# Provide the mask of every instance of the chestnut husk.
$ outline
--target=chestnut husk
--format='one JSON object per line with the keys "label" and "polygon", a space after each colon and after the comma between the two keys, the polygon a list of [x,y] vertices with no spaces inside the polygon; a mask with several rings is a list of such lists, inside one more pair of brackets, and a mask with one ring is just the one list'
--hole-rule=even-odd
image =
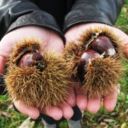
{"label": "chestnut husk", "polygon": [[81,58],[77,66],[77,74],[76,74],[82,84],[83,80],[84,82],[84,74],[88,73],[87,72],[87,67],[91,59],[98,58],[100,57],[100,53],[99,55],[96,51],[92,50],[86,50],[86,52],[85,50],[81,56]]}
{"label": "chestnut husk", "polygon": [[[64,56],[69,66],[68,67],[72,72],[71,79],[72,79],[77,82],[79,82],[81,83],[81,87],[88,96],[89,97],[93,98],[96,97],[100,97],[105,96],[111,93],[115,87],[119,85],[118,83],[122,76],[123,72],[122,58],[124,58],[124,56],[122,52],[122,45],[121,47],[122,41],[119,37],[117,37],[115,33],[112,32],[110,28],[106,27],[98,27],[96,28],[88,29],[85,34],[84,32],[82,35],[77,41],[73,42],[68,42],[66,47],[65,50]],[[112,44],[114,49],[112,50],[114,51],[112,55],[110,54],[106,54],[106,52],[101,53],[103,52],[98,51],[93,46],[92,42],[94,42],[94,40],[99,38],[100,37],[105,37],[109,38]],[[101,55],[99,56],[101,57],[92,57],[89,62],[86,66],[83,66],[80,62],[84,63],[81,57],[82,57],[83,53],[85,53],[89,50],[93,50]],[[81,71],[82,74],[79,74],[80,65],[82,65],[83,71],[84,72]]]}
{"label": "chestnut husk", "polygon": [[[47,52],[42,52],[40,46],[40,41],[39,41],[35,39],[25,39],[21,41],[13,48],[13,49],[8,60],[7,72],[5,76],[5,81],[8,92],[14,102],[14,100],[19,100],[23,101],[26,105],[35,107],[42,108],[46,106],[50,106],[57,105],[61,103],[66,101],[66,100],[69,95],[70,85],[69,76],[70,72],[67,66],[66,62],[62,56],[55,53],[51,51]],[[29,62],[24,62],[29,60],[26,60],[30,58]],[[27,59],[24,57],[27,55]]]}

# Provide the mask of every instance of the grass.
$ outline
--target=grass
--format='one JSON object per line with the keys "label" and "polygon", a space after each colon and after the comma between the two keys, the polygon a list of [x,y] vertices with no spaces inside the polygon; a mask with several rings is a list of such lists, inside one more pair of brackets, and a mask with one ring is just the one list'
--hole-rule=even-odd
{"label": "grass", "polygon": [[[83,128],[85,127],[86,128],[128,128],[128,70],[126,70],[125,74],[123,78],[120,82],[122,86],[121,87],[121,92],[118,98],[118,102],[116,107],[114,111],[110,113],[106,112],[103,108],[96,114],[94,115],[87,112],[85,112],[82,123],[83,124]],[[9,99],[7,95],[0,95],[0,128],[16,128],[28,117],[26,117],[19,113],[14,110]],[[125,32],[128,33],[128,0],[126,0],[126,3],[122,9],[121,13],[116,23],[116,27],[120,28],[121,29]],[[23,127],[26,128],[42,128],[41,124],[38,122],[34,124],[32,122],[32,125],[28,127]],[[61,123],[61,128],[67,128],[67,124],[68,123],[65,122]],[[126,69],[128,69],[128,63],[126,62],[124,62]]]}

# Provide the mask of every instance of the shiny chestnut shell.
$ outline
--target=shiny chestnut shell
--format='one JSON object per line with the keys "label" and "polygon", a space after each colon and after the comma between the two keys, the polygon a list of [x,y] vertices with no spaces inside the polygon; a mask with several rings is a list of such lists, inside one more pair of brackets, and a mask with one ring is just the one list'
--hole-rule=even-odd
{"label": "shiny chestnut shell", "polygon": [[36,66],[37,68],[38,69],[43,70],[43,69],[45,66],[44,59],[43,61],[43,56],[38,52],[30,52],[32,53],[27,53],[24,55],[22,57],[19,61],[19,66],[21,67],[25,67]]}
{"label": "shiny chestnut shell", "polygon": [[102,35],[93,40],[91,44],[91,48],[101,54],[105,53],[105,55],[110,56],[112,56],[116,54],[116,51],[112,43],[112,42],[109,37],[105,36],[106,35]]}
{"label": "shiny chestnut shell", "polygon": [[90,60],[101,56],[100,55],[100,54],[93,50],[86,50],[86,52],[85,50],[81,56],[80,60],[77,66],[77,76],[81,83],[82,83],[84,79],[84,75],[86,74],[86,67],[89,62],[90,61],[92,61]]}

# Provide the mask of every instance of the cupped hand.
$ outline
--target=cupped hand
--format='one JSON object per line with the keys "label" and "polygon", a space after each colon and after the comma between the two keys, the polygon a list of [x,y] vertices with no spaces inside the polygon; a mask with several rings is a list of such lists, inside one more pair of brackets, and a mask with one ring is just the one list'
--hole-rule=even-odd
{"label": "cupped hand", "polygon": [[[50,30],[47,29],[34,26],[26,26],[28,27],[23,27],[15,30],[5,35],[2,39],[0,43],[0,73],[2,74],[4,71],[4,67],[6,63],[6,59],[8,58],[10,53],[12,52],[12,48],[20,41],[23,39],[28,38],[28,39],[31,38],[37,39],[41,41],[42,41],[41,48],[44,51],[53,51],[57,53],[57,54],[61,54],[63,50],[64,47],[62,39],[54,32]],[[23,102],[19,100],[20,101],[14,101],[14,104],[18,111],[19,111],[24,114],[29,116],[34,119],[36,119],[39,117],[40,113],[46,114],[46,115],[51,117],[56,120],[58,120],[62,118],[63,117],[67,119],[69,119],[72,117],[73,113],[72,106],[74,106],[75,102],[75,98],[73,90],[72,89],[69,97],[65,103],[55,106],[49,106],[42,109],[44,110],[39,110],[39,109],[34,107],[28,106]]]}
{"label": "cupped hand", "polygon": [[[101,97],[89,98],[87,94],[86,95],[82,89],[81,89],[79,85],[77,85],[76,87],[75,85],[76,95],[76,103],[81,110],[81,111],[86,110],[87,110],[92,113],[96,113],[100,108],[102,105],[108,111],[113,111],[116,105],[118,95],[119,91],[119,88],[116,86],[117,87],[112,90],[113,93],[111,93],[108,95],[103,96]],[[122,40],[123,44],[121,44],[123,48],[123,51],[126,57],[128,58],[128,36],[123,32],[117,28],[103,24],[97,23],[92,23],[88,24],[80,24],[73,27],[68,30],[65,35],[66,40],[66,44],[68,44],[72,42],[77,43],[77,42],[80,38],[83,33],[86,33],[90,28],[91,30],[99,27],[102,28],[106,27],[110,28],[112,32],[116,34],[118,38],[119,37]]]}

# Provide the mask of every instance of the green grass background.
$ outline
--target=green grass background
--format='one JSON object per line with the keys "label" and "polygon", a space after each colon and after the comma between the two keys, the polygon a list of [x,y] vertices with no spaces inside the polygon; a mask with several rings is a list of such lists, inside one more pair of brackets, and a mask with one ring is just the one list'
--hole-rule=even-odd
{"label": "green grass background", "polygon": [[[114,111],[110,113],[106,112],[103,108],[96,114],[94,115],[87,112],[86,111],[82,121],[83,127],[84,128],[128,128],[128,64],[126,60],[124,63],[126,69],[127,69],[123,78],[120,82],[121,84],[121,92],[118,98],[118,102],[116,107]],[[21,124],[26,118],[26,117],[19,113],[15,111],[14,110],[9,99],[7,95],[0,95],[0,128],[18,128]],[[116,23],[116,27],[120,28],[121,29],[128,34],[128,0],[126,0],[125,3],[124,7],[123,7],[120,15]],[[33,124],[31,125],[33,126],[22,127],[25,128],[42,128],[42,125],[38,122]],[[61,128],[67,128],[67,124],[66,122],[62,122],[60,125]]]}

